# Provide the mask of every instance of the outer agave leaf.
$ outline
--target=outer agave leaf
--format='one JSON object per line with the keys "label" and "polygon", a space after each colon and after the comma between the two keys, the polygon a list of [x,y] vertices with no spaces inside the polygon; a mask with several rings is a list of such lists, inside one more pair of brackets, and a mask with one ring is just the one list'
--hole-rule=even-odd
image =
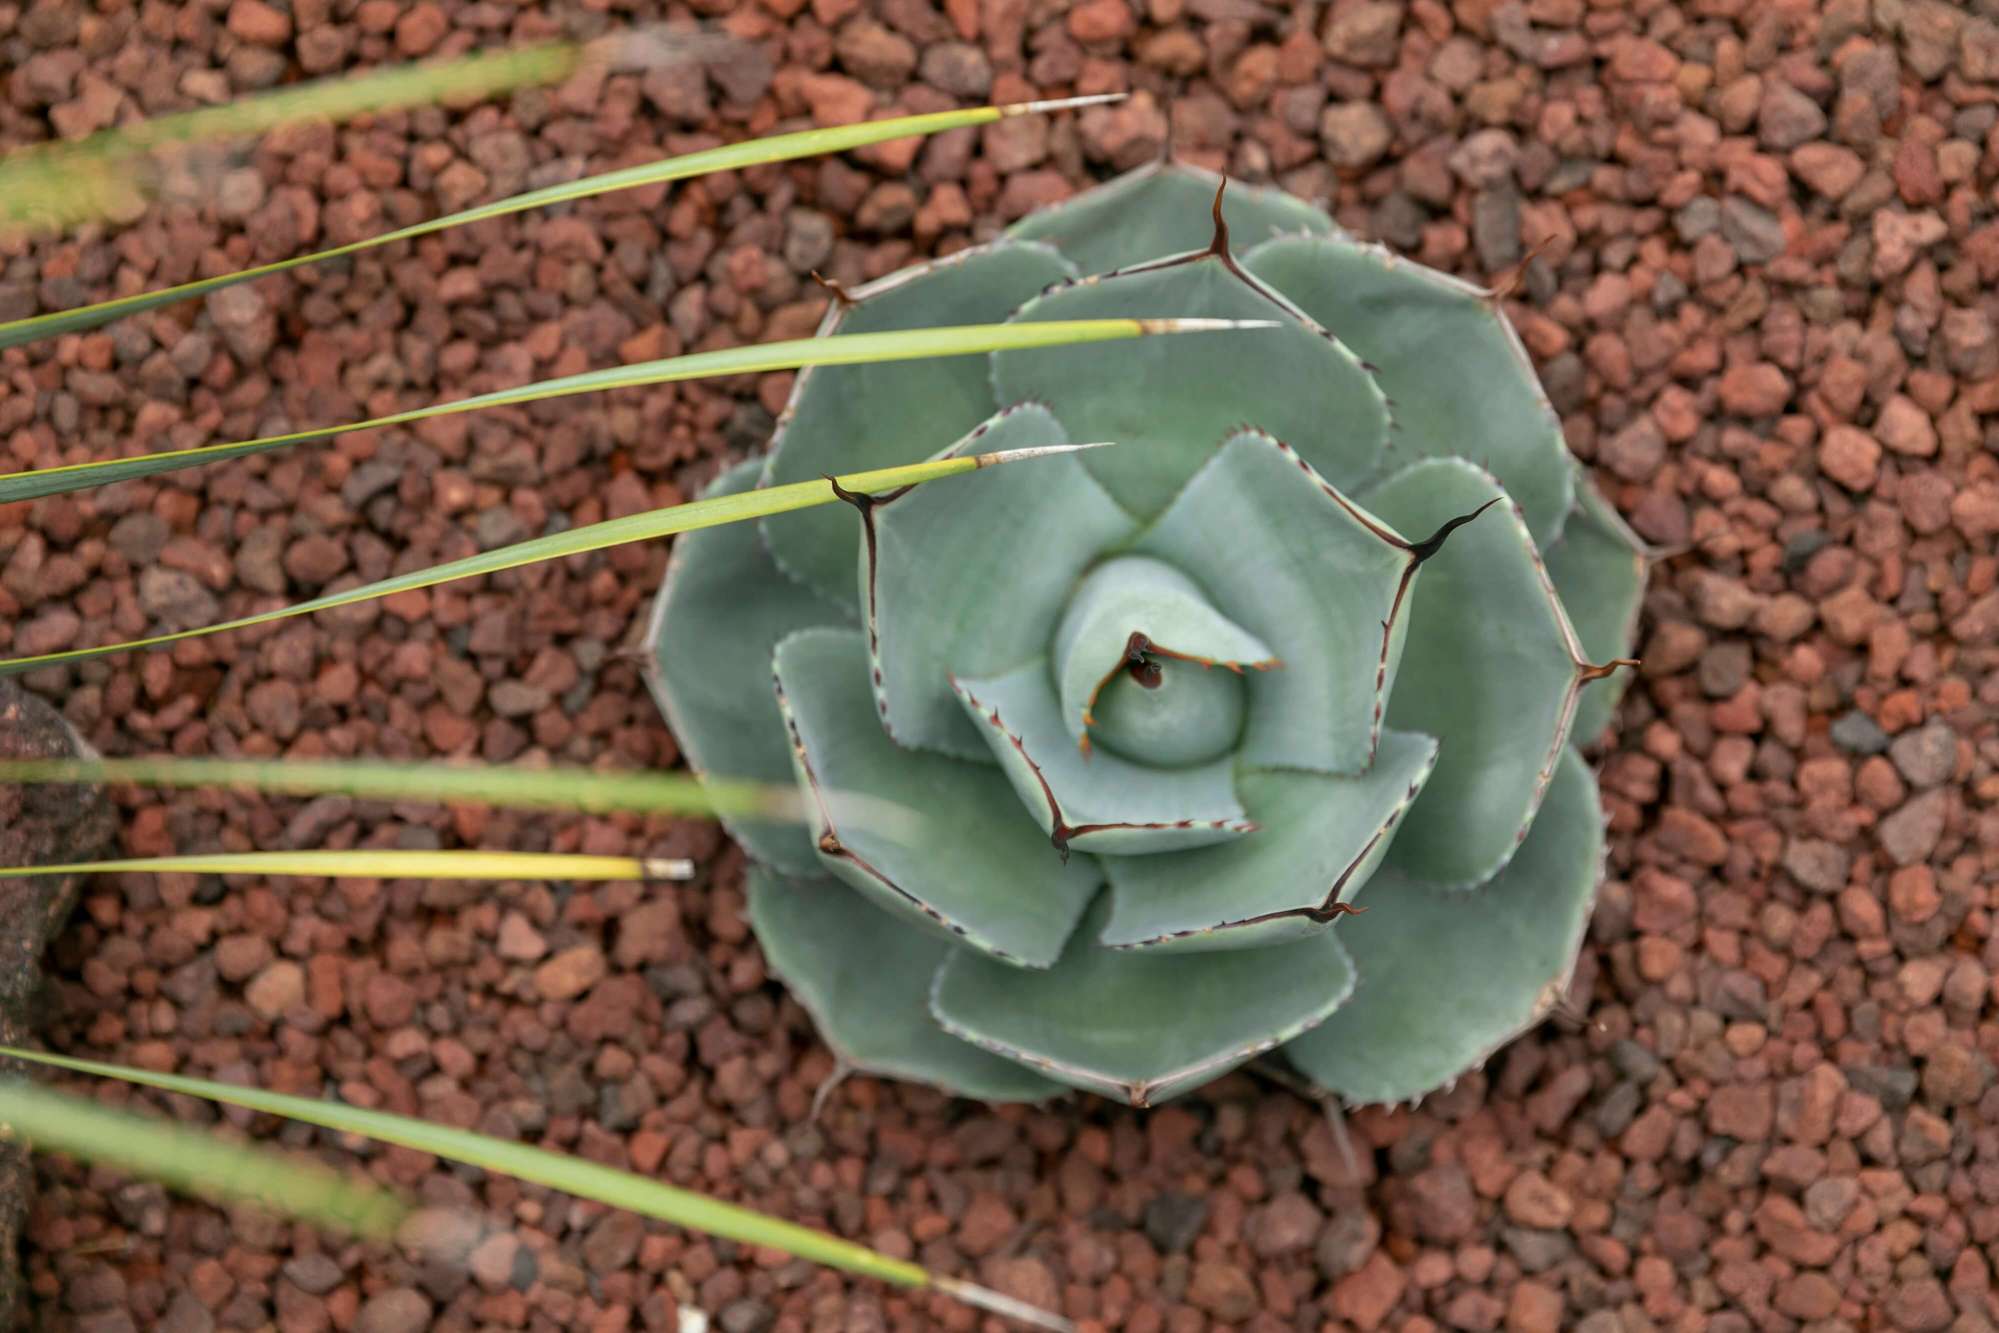
{"label": "outer agave leaf", "polygon": [[[979,676],[1005,671],[1045,652],[1074,581],[1104,549],[1128,537],[1134,525],[1085,470],[1079,454],[1041,460],[1035,478],[1023,482],[991,472],[992,482],[942,491],[928,486],[879,499],[868,509],[874,537],[862,547],[861,572],[880,722],[898,742],[984,761],[987,744],[964,714],[951,690],[950,673]],[[1063,443],[1063,427],[1043,407],[1024,405],[1004,412],[943,452],[941,457]]]}
{"label": "outer agave leaf", "polygon": [[1559,421],[1517,336],[1488,292],[1344,236],[1278,238],[1245,255],[1245,267],[1280,291],[1376,367],[1396,417],[1395,447],[1419,455],[1468,457],[1488,468],[1522,507],[1537,544],[1544,546],[1558,534],[1572,501],[1573,471]]}
{"label": "outer agave leaf", "polygon": [[[927,458],[989,417],[995,409],[988,366],[976,358],[944,358],[913,362],[817,367],[801,372],[773,440],[763,485],[784,484],[871,466]],[[850,303],[837,301],[818,330],[821,335],[892,331],[1003,320],[1038,291],[1075,274],[1059,254],[1039,244],[998,242],[898,272],[854,292]],[[857,516],[841,508],[830,507],[766,526],[766,537],[781,566],[841,605],[856,607],[851,562],[860,536]]]}
{"label": "outer agave leaf", "polygon": [[[1573,635],[1517,508],[1501,503],[1496,514],[1467,526],[1427,563],[1408,626],[1407,648],[1388,708],[1389,725],[1439,737],[1443,748],[1435,773],[1406,818],[1389,862],[1408,875],[1447,885],[1473,886],[1495,875],[1513,854],[1532,821],[1569,731],[1581,671]],[[1505,496],[1492,476],[1458,458],[1415,463],[1365,495],[1370,506],[1398,526],[1419,530]]]}
{"label": "outer agave leaf", "polygon": [[952,681],[959,701],[976,723],[1018,796],[1056,846],[1120,857],[1203,846],[1255,831],[1234,791],[1233,763],[1228,757],[1197,767],[1166,769],[1134,764],[1100,748],[1086,757],[1064,729],[1046,659],[1038,659],[1004,676]]}
{"label": "outer agave leaf", "polygon": [[[649,628],[646,679],[692,769],[704,777],[784,783],[792,780],[792,758],[775,698],[757,684],[765,678],[778,641],[805,626],[852,624],[851,618],[783,574],[772,561],[752,523],[712,527],[683,534],[676,540]],[[756,819],[724,813],[720,820],[748,854],[793,874],[817,873],[820,865],[807,830],[799,823]],[[736,494],[752,489],[762,468],[759,460],[728,469],[705,491],[706,496]]]}
{"label": "outer agave leaf", "polygon": [[1285,1047],[1285,1054],[1309,1079],[1355,1103],[1386,1103],[1412,1099],[1445,1085],[1543,1018],[1567,988],[1601,874],[1604,838],[1595,780],[1577,752],[1565,749],[1543,810],[1518,855],[1497,878],[1470,892],[1442,889],[1402,876],[1392,864],[1375,875],[1361,895],[1370,910],[1340,928],[1359,964],[1360,979],[1351,1000],[1326,1022]]}
{"label": "outer agave leaf", "polygon": [[1305,768],[1334,773],[1357,773],[1369,763],[1379,735],[1385,702],[1401,656],[1406,606],[1418,562],[1409,542],[1331,486],[1285,444],[1258,431],[1234,434],[1192,479],[1164,515],[1136,542],[1136,550],[1164,559],[1194,576],[1231,616],[1270,645],[1285,666],[1249,679],[1250,707],[1240,758],[1246,765]]}
{"label": "outer agave leaf", "polygon": [[789,879],[753,866],[748,875],[750,917],[759,943],[771,965],[813,1017],[821,1035],[844,1065],[863,1072],[931,1084],[956,1095],[996,1101],[1038,1101],[1063,1089],[1018,1064],[993,1055],[945,1033],[929,1015],[928,998],[937,968],[953,948],[929,931],[917,929],[831,878]]}
{"label": "outer agave leaf", "polygon": [[[1019,807],[1005,779],[993,768],[898,747],[879,729],[869,697],[867,653],[861,633],[842,629],[807,629],[782,641],[775,655],[779,705],[789,729],[795,770],[814,795],[813,831],[824,867],[890,909],[951,942],[963,942],[1018,967],[1050,967],[1102,881],[1091,857],[1062,858]],[[842,794],[887,800],[915,813],[895,826],[847,818]]]}
{"label": "outer agave leaf", "polygon": [[1103,865],[1112,887],[1112,912],[1100,942],[1107,947],[1194,951],[1261,948],[1288,939],[1325,933],[1388,850],[1396,822],[1421,790],[1436,761],[1438,744],[1430,737],[1391,731],[1384,736],[1375,763],[1359,776],[1343,777],[1291,770],[1260,770],[1241,775],[1245,804],[1260,827],[1255,836],[1171,857],[1107,857]]}
{"label": "outer agave leaf", "polygon": [[1098,903],[1051,972],[1021,973],[963,949],[949,957],[938,973],[931,1009],[946,1030],[1070,1085],[1140,1106],[1153,1105],[1200,1085],[1324,1021],[1350,993],[1354,969],[1345,951],[1332,933],[1260,950],[1198,955],[1113,951],[1092,944],[1106,917],[1108,904]]}
{"label": "outer agave leaf", "polygon": [[1353,353],[1281,297],[1248,278],[1227,257],[1197,252],[1154,265],[1058,287],[1024,305],[1014,319],[1036,321],[1167,311],[1192,316],[1282,320],[1282,326],[1196,347],[1175,339],[1142,340],[1108,355],[1076,346],[1054,355],[995,353],[993,378],[1001,403],[1037,400],[1048,404],[1077,439],[1120,441],[1122,447],[1101,452],[1084,463],[1120,504],[1141,518],[1157,515],[1219,442],[1253,410],[1254,424],[1287,441],[1338,485],[1356,482],[1374,473],[1387,439],[1388,407],[1381,389]]}
{"label": "outer agave leaf", "polygon": [[1146,652],[1221,670],[1268,669],[1281,665],[1265,644],[1215,610],[1195,583],[1175,567],[1145,557],[1123,557],[1098,565],[1078,584],[1056,633],[1054,659],[1063,726],[1086,749],[1091,708],[1108,680],[1126,667],[1138,635]]}
{"label": "outer agave leaf", "polygon": [[[1009,236],[1054,244],[1085,273],[1100,273],[1207,246],[1212,235],[1211,206],[1223,183],[1219,174],[1164,160],[1125,174],[1065,202],[1031,214],[1010,228]],[[1323,211],[1279,189],[1243,185],[1230,181],[1222,198],[1222,210],[1234,246],[1244,250],[1282,232],[1332,233],[1335,226]]]}
{"label": "outer agave leaf", "polygon": [[[1577,502],[1558,540],[1544,552],[1548,572],[1568,614],[1585,655],[1597,663],[1628,657],[1635,645],[1649,558],[1647,548],[1593,483],[1580,475],[1577,482]],[[1572,734],[1584,744],[1601,736],[1611,722],[1630,677],[1617,672],[1581,691]]]}

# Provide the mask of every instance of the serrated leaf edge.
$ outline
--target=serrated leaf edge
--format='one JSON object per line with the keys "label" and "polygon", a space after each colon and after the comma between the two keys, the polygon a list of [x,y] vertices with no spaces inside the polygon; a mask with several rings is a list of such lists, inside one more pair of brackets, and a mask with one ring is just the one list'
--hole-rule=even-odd
{"label": "serrated leaf edge", "polygon": [[[1319,1025],[1352,996],[1358,974],[1349,956],[1344,986],[1321,1006],[1321,1011],[1279,1028],[1273,1036],[1189,1064],[1145,1080],[1126,1080],[1086,1067],[1031,1054],[1006,1043],[976,1034],[946,1018],[938,1005],[945,971],[953,959],[945,959],[931,982],[930,1011],[934,1020],[950,1035],[1056,1079],[1120,1100],[1138,1109],[1150,1108],[1153,1096],[1163,1088],[1191,1089],[1226,1071],[1277,1048]],[[1345,948],[1329,936],[1327,941],[1345,957]]]}

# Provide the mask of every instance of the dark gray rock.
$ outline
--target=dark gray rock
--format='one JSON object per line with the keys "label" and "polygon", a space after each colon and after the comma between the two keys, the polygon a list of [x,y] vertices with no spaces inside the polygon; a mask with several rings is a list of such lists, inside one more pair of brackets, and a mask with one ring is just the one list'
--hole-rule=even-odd
{"label": "dark gray rock", "polygon": [[1143,1217],[1143,1230],[1158,1251],[1169,1255],[1183,1252],[1190,1248],[1205,1223],[1208,1211],[1207,1203],[1201,1198],[1176,1192],[1167,1192],[1156,1197],[1147,1205]]}
{"label": "dark gray rock", "polygon": [[1866,712],[1855,709],[1841,716],[1830,726],[1830,735],[1833,742],[1851,754],[1872,755],[1881,753],[1888,748],[1889,738]]}
{"label": "dark gray rock", "polygon": [[[110,843],[116,829],[112,808],[99,790],[64,785],[0,786],[0,867],[86,860]],[[42,980],[40,959],[72,908],[80,882],[79,878],[0,879],[0,1042],[23,1046],[33,1037],[33,1004]],[[0,680],[0,760],[65,758],[88,754],[87,747],[58,713],[8,680]],[[0,1329],[19,1326],[23,1313],[18,1255],[21,1230],[29,1210],[34,1175],[25,1149],[16,1142],[0,1143]]]}

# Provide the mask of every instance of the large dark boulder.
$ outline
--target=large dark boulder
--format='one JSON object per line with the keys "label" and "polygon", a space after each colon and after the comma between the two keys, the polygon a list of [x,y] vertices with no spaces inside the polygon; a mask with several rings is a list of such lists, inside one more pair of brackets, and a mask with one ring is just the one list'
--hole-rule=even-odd
{"label": "large dark boulder", "polygon": [[[16,1046],[32,1039],[43,952],[60,929],[75,900],[80,881],[74,877],[0,878],[0,1042]],[[0,786],[0,867],[85,860],[108,846],[116,830],[112,808],[100,790],[66,785]],[[72,757],[89,753],[78,735],[57,712],[7,679],[0,679],[0,760]],[[30,1204],[33,1174],[25,1149],[16,1143],[0,1143],[0,1330],[24,1325],[18,1243]]]}

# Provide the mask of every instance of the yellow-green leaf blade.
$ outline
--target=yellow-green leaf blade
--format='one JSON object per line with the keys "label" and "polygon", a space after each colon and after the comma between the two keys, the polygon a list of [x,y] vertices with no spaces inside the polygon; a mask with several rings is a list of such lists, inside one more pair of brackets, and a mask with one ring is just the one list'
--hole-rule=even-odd
{"label": "yellow-green leaf blade", "polygon": [[[341,795],[365,800],[482,805],[599,814],[618,812],[696,816],[737,815],[773,820],[805,820],[809,811],[796,786],[697,778],[687,773],[615,772],[584,769],[364,760],[145,757],[130,758],[0,760],[0,783],[121,784],[175,788],[245,788],[281,795]],[[836,797],[862,821],[890,836],[911,824],[913,811],[854,792],[838,792]],[[396,852],[399,857],[438,854]],[[658,871],[644,877],[674,878]]]}
{"label": "yellow-green leaf blade", "polygon": [[1013,117],[1116,99],[1099,96],[965,109],[800,131],[732,144],[545,187],[348,244],[239,271],[70,310],[45,314],[0,324],[0,350],[62,333],[94,328],[112,320],[206,294],[228,286],[495,217],[639,186],[675,181],[699,175],[843,151],[901,138],[924,136]]}
{"label": "yellow-green leaf blade", "polygon": [[687,774],[430,763],[293,759],[139,757],[103,759],[32,759],[0,761],[0,783],[126,784],[179,788],[245,787],[279,795],[342,795],[361,799],[473,804],[600,814],[619,812],[700,816],[724,811],[773,818],[799,818],[802,808],[794,789],[748,783],[700,782]]}
{"label": "yellow-green leaf blade", "polygon": [[75,142],[33,145],[0,161],[0,236],[17,229],[62,228],[105,217],[115,204],[140,196],[145,159],[164,147],[257,135],[300,120],[344,121],[362,113],[379,113],[450,100],[483,98],[515,88],[556,82],[576,71],[588,48],[568,42],[478,54],[444,62],[391,68],[300,85],[99,132]]}
{"label": "yellow-green leaf blade", "polygon": [[1,1046],[0,1055],[216,1101],[424,1152],[738,1242],[776,1249],[817,1263],[914,1289],[931,1285],[930,1275],[919,1265],[891,1258],[834,1236],[585,1159],[386,1112],[201,1079]]}
{"label": "yellow-green leaf blade", "polygon": [[814,365],[866,364],[1134,338],[1162,332],[1205,331],[1215,322],[1105,319],[1035,323],[963,326],[790,340],[715,350],[580,373],[353,422],[232,442],[0,475],[0,504],[49,496],[274,450],[356,431],[394,426],[494,407],[520,405],[579,394],[714,377],[794,369]]}
{"label": "yellow-green leaf blade", "polygon": [[222,1204],[249,1202],[296,1219],[374,1239],[389,1238],[408,1212],[407,1206],[394,1192],[291,1154],[231,1142],[197,1129],[120,1110],[18,1079],[0,1080],[0,1126],[40,1151],[55,1152],[153,1180],[177,1191]]}
{"label": "yellow-green leaf blade", "polygon": [[982,467],[1091,446],[1057,446],[970,457],[956,457],[741,493],[713,497],[555,533],[283,607],[206,626],[118,643],[0,661],[0,676],[142,648],[155,647],[220,632],[250,627],[466,578],[699,528],[781,513],[833,500],[835,484],[846,490],[873,494],[975,470]]}
{"label": "yellow-green leaf blade", "polygon": [[557,853],[468,850],[348,849],[192,854],[0,868],[0,879],[77,874],[170,873],[385,879],[577,881],[691,879],[694,865],[686,859]]}

